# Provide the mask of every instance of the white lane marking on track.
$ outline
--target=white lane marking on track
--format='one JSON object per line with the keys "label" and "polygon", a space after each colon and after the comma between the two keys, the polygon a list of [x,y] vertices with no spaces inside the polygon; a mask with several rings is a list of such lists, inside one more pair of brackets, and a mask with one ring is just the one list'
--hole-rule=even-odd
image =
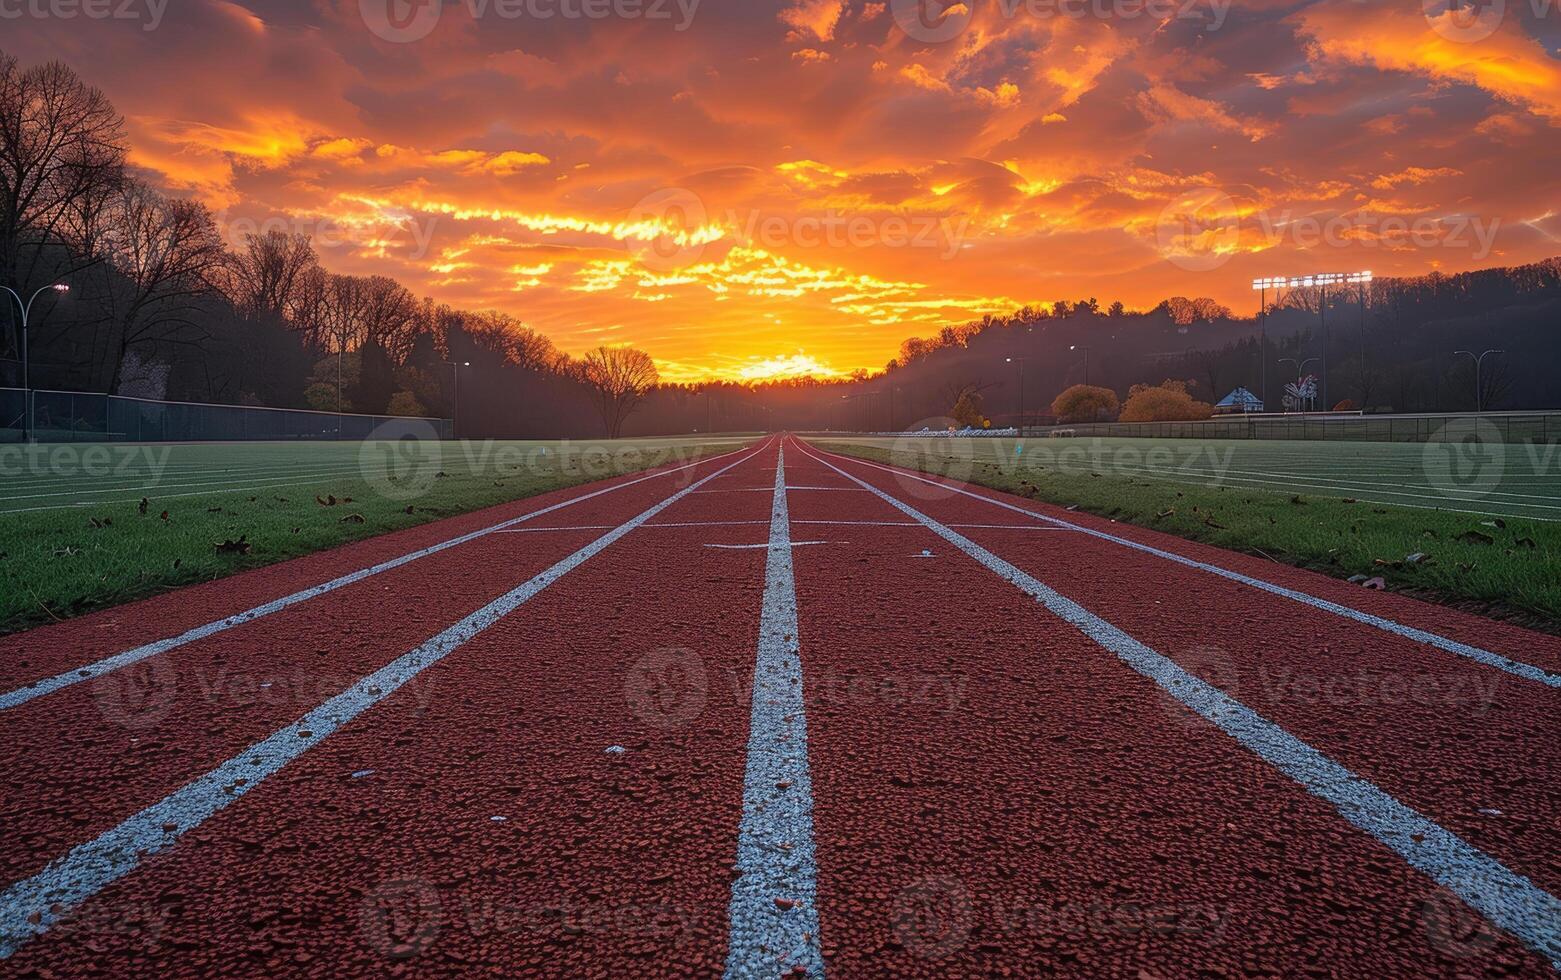
{"label": "white lane marking on track", "polygon": [[858,480],[864,488],[913,519],[1028,595],[1235,740],[1318,797],[1332,804],[1342,817],[1403,857],[1407,862],[1561,968],[1561,901],[1520,875],[1269,720],[1000,557],[877,488]]}
{"label": "white lane marking on track", "polygon": [[730,978],[773,978],[799,966],[815,979],[824,975],[816,900],[816,871],[800,648],[782,447],[778,451],[765,586],[752,692],[751,719],[737,855],[738,878],[733,882],[729,911],[729,948],[725,975]]}
{"label": "white lane marking on track", "polygon": [[[773,543],[765,543],[743,544],[729,544],[707,543],[702,546],[709,548],[735,550],[758,549],[770,549],[774,547]],[[790,541],[787,546],[791,548],[832,544],[830,541]]]}
{"label": "white lane marking on track", "polygon": [[714,477],[753,457],[748,455],[668,497],[476,611],[321,704],[309,712],[89,842],[77,846],[32,877],[13,883],[0,894],[0,960],[68,914],[69,910],[136,868],[142,858],[167,849],[184,834],[251,790],[294,759],[396,691],[567,574]]}
{"label": "white lane marking on track", "polygon": [[[643,529],[668,528],[689,528],[735,526],[768,525],[769,521],[697,521],[689,522],[653,523],[645,525]],[[605,529],[612,525],[579,525],[575,526],[525,528],[506,529],[497,533],[517,534],[522,533],[539,533],[553,531],[571,531]]]}
{"label": "white lane marking on track", "polygon": [[[1506,672],[1524,679],[1538,682],[1554,688],[1561,688],[1561,675],[1474,646],[1270,582],[1138,542],[1032,511],[946,483],[924,478],[908,471],[888,467],[852,458],[852,462],[936,486],[1043,521],[1209,573],[1440,649]],[[811,447],[820,453],[839,458],[844,457]],[[820,458],[825,465],[834,466]]]}
{"label": "white lane marking on track", "polygon": [[32,683],[0,695],[0,711],[13,709],[34,699],[263,617],[378,574],[460,545],[526,521],[614,491],[724,458],[728,453],[679,467],[650,474],[587,493],[503,522],[361,569],[230,616],[188,630],[176,636],[155,641]]}

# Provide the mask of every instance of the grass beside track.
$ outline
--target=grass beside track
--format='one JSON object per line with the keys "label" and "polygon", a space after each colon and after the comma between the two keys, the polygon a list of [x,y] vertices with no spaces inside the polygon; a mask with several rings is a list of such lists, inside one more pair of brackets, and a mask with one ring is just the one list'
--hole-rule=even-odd
{"label": "grass beside track", "polygon": [[551,491],[672,463],[685,463],[741,448],[752,438],[715,436],[590,442],[386,443],[269,443],[208,445],[0,447],[0,635],[412,526]]}
{"label": "grass beside track", "polygon": [[[1373,501],[1364,490],[1334,490],[1325,495],[1228,483],[1209,473],[1171,479],[1136,468],[1112,466],[1110,453],[1084,465],[1058,464],[1056,440],[1027,439],[1019,453],[1016,440],[902,439],[813,440],[823,449],[967,481],[1019,495],[1344,578],[1357,575],[1382,576],[1388,588],[1561,633],[1561,523],[1531,518],[1464,512],[1484,505],[1468,503],[1467,494],[1445,502],[1450,511],[1432,508],[1432,487],[1415,507]],[[1354,479],[1368,490],[1378,480],[1364,471]],[[1176,452],[1187,452],[1188,439],[1164,442]],[[1429,556],[1418,562],[1405,561],[1414,554]]]}

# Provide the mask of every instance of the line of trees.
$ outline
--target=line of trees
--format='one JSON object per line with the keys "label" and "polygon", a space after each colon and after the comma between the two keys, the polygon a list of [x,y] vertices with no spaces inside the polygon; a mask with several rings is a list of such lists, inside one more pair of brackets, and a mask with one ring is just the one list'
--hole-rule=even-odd
{"label": "line of trees", "polygon": [[[230,249],[210,209],[198,202],[164,195],[134,175],[123,120],[106,96],[59,62],[27,67],[0,51],[0,281],[25,297],[52,283],[67,283],[69,293],[44,292],[30,317],[30,380],[34,388],[111,392],[149,397],[376,414],[447,416],[456,412],[452,394],[460,389],[463,429],[501,435],[588,434],[593,403],[605,430],[615,435],[658,380],[653,361],[641,351],[602,348],[577,361],[559,352],[547,338],[505,313],[461,311],[418,296],[390,277],[338,275],[323,268],[309,236],[277,230],[248,235]],[[0,386],[22,384],[20,308],[2,293],[5,300],[0,338]]]}

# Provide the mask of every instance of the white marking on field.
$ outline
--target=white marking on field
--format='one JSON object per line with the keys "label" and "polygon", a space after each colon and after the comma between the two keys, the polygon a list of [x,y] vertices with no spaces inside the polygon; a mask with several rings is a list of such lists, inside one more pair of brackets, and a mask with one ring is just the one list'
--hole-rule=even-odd
{"label": "white marking on field", "polygon": [[476,611],[297,719],[89,842],[77,846],[32,877],[14,883],[0,894],[0,960],[69,914],[69,910],[135,869],[143,858],[169,848],[183,835],[261,784],[268,777],[396,691],[567,574],[726,469],[739,465],[750,455],[668,497]]}
{"label": "white marking on field", "polygon": [[631,486],[723,458],[727,454],[646,475],[574,497],[529,513],[350,573],[225,618],[192,628],[176,636],[155,641],[32,683],[0,695],[0,711],[8,710],[45,695],[247,623],[362,580],[538,517]]}
{"label": "white marking on field", "polygon": [[[769,549],[774,547],[773,543],[740,544],[707,543],[702,546],[709,548],[734,550],[757,549]],[[821,541],[791,541],[787,546],[791,548],[822,545],[836,543],[838,542]]]}
{"label": "white marking on field", "polygon": [[944,482],[934,481],[908,471],[854,459],[852,462],[929,484],[1071,530],[1218,576],[1416,641],[1506,672],[1515,676],[1561,689],[1561,675],[1474,646],[1270,582],[1138,542],[1039,513]]}
{"label": "white marking on field", "polygon": [[766,579],[755,668],[737,864],[729,908],[729,948],[725,976],[773,978],[799,966],[815,979],[824,975],[816,900],[816,872],[800,649],[782,447],[779,452],[766,565]]}
{"label": "white marking on field", "polygon": [[1329,802],[1345,820],[1374,837],[1505,931],[1511,933],[1561,969],[1561,901],[1525,878],[1251,709],[1003,559],[888,494],[837,469],[1012,584],[1169,694],[1317,797]]}

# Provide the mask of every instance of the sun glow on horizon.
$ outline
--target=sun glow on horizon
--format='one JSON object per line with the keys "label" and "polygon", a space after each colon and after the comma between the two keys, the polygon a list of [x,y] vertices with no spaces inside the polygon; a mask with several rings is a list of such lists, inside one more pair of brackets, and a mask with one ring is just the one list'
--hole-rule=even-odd
{"label": "sun glow on horizon", "polygon": [[747,383],[811,377],[822,379],[843,377],[844,373],[808,355],[800,350],[794,355],[778,356],[751,361],[736,370],[735,375],[736,379]]}

